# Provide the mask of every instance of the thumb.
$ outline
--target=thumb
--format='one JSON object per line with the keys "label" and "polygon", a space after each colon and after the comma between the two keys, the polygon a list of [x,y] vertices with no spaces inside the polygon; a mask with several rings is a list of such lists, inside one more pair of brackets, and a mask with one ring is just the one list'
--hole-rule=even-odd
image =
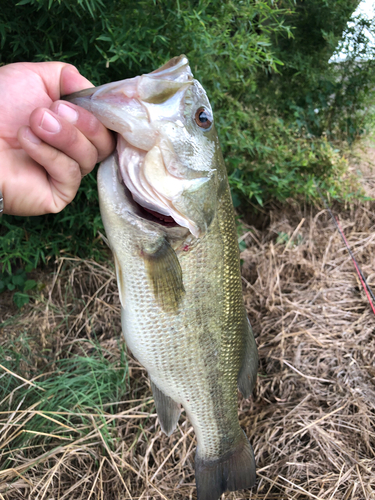
{"label": "thumb", "polygon": [[90,81],[81,75],[76,67],[72,65],[67,65],[62,68],[60,76],[60,95],[62,96],[88,88],[90,88],[94,86]]}

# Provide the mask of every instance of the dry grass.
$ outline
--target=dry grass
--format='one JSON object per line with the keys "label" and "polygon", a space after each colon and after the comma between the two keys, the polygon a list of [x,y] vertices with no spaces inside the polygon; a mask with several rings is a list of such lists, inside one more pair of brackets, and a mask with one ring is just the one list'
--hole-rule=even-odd
{"label": "dry grass", "polygon": [[[375,498],[375,320],[347,253],[326,212],[291,205],[288,209],[271,211],[262,229],[249,226],[245,238],[248,248],[242,253],[244,297],[257,339],[260,357],[258,384],[250,401],[239,398],[239,418],[253,445],[258,466],[258,483],[252,490],[227,494],[228,499],[290,500],[315,499],[369,500]],[[130,358],[127,378],[120,401],[110,401],[88,414],[79,405],[65,413],[38,411],[38,397],[43,400],[43,390],[30,387],[36,399],[32,405],[22,400],[15,406],[17,392],[31,383],[42,387],[40,374],[61,358],[72,358],[83,351],[90,356],[89,340],[96,338],[110,363],[115,363],[121,354],[119,304],[112,267],[78,260],[59,259],[54,275],[41,276],[46,286],[34,303],[25,307],[17,321],[8,320],[0,333],[0,344],[4,345],[14,339],[14,346],[22,352],[21,334],[26,331],[30,348],[24,355],[17,374],[11,394],[1,405],[4,413],[0,414],[0,500],[82,500],[163,499],[176,500],[196,497],[194,471],[195,437],[183,413],[177,429],[170,438],[162,434],[157,421],[146,374],[136,361]],[[340,216],[345,233],[369,283],[375,286],[375,205],[351,208]],[[37,415],[50,423],[48,436],[32,435],[17,449],[15,436],[28,433]],[[3,320],[14,313],[8,309],[2,309]],[[0,378],[13,377],[0,368]]]}
{"label": "dry grass", "polygon": [[[293,214],[271,213],[271,223],[267,231],[252,231],[253,244],[243,253],[244,264],[245,301],[257,334],[261,362],[255,401],[251,409],[256,416],[255,424],[247,417],[252,433],[261,478],[257,491],[260,498],[314,498],[371,499],[375,492],[375,320],[350,259],[326,212],[302,211],[297,208]],[[369,284],[375,285],[375,240],[373,207],[358,207],[341,216],[342,225]],[[276,233],[292,235],[299,224],[299,229],[289,247],[275,242]]]}

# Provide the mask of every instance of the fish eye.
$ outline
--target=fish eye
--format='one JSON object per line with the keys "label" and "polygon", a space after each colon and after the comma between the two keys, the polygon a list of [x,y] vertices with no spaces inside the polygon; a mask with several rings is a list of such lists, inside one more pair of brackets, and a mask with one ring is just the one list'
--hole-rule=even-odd
{"label": "fish eye", "polygon": [[195,116],[195,121],[197,125],[201,128],[206,129],[210,128],[212,124],[212,116],[210,112],[203,107],[201,107],[196,111]]}

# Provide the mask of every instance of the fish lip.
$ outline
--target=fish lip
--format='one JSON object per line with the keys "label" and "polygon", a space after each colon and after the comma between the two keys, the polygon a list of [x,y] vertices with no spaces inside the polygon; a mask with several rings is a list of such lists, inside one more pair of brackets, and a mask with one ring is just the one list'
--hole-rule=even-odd
{"label": "fish lip", "polygon": [[193,76],[190,68],[188,59],[186,55],[182,54],[180,56],[172,57],[169,61],[159,68],[148,74],[153,75],[163,76],[170,75],[177,72],[180,72],[183,67],[189,67],[189,75]]}
{"label": "fish lip", "polygon": [[174,82],[175,86],[171,93],[177,92],[181,89],[188,87],[193,83],[193,75],[190,68],[188,58],[184,55],[180,55],[168,61],[166,64],[150,73],[126,79],[108,83],[97,87],[92,87],[67,95],[62,96],[61,99],[86,107],[82,103],[91,101],[124,98],[137,100],[141,105],[141,102],[152,102],[153,98],[157,98],[157,95],[143,95],[145,91],[147,93],[147,84],[145,89],[144,84],[147,79],[165,81]]}
{"label": "fish lip", "polygon": [[127,186],[121,174],[120,168],[118,162],[118,155],[116,150],[117,162],[117,177],[118,181],[121,185],[125,196],[129,204],[128,210],[129,208],[136,215],[145,220],[153,223],[164,228],[165,229],[177,227],[184,229],[189,229],[183,227],[173,220],[173,222],[165,221],[155,216],[136,201],[134,199],[131,192]]}

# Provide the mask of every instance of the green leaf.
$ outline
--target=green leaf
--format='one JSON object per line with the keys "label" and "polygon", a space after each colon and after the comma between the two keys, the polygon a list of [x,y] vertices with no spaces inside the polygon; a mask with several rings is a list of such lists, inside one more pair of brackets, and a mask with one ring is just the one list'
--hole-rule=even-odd
{"label": "green leaf", "polygon": [[247,246],[244,240],[243,240],[239,242],[239,248],[241,252],[245,250],[247,247]]}
{"label": "green leaf", "polygon": [[240,206],[241,202],[241,201],[237,193],[233,193],[232,191],[231,195],[232,193],[232,198],[233,206],[236,208]]}
{"label": "green leaf", "polygon": [[26,275],[24,272],[23,274],[13,275],[12,278],[12,283],[20,288],[21,288],[24,286],[26,279]]}
{"label": "green leaf", "polygon": [[25,292],[34,288],[37,286],[37,282],[36,281],[31,279],[32,280],[27,280],[24,285],[23,290]]}
{"label": "green leaf", "polygon": [[29,295],[24,293],[18,292],[16,292],[13,297],[13,300],[17,307],[20,308],[24,306],[25,304],[29,303]]}

